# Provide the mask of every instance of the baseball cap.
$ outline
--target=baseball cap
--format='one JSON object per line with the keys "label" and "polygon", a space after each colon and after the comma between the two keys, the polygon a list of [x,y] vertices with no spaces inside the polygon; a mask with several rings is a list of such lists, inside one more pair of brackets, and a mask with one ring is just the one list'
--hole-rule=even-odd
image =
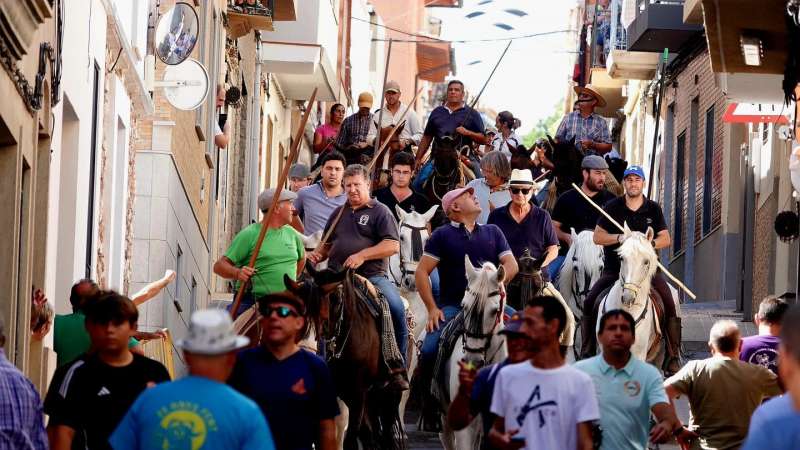
{"label": "baseball cap", "polygon": [[187,337],[176,342],[176,345],[191,353],[207,355],[219,355],[229,353],[245,347],[250,343],[249,338],[236,334],[229,314],[219,309],[207,309],[198,311],[192,314]]}
{"label": "baseball cap", "polygon": [[[276,189],[274,188],[270,188],[265,190],[259,195],[258,200],[258,206],[261,211],[266,211],[271,206]],[[280,193],[279,201],[291,200],[295,200],[297,198],[297,194],[287,189],[282,189]]]}
{"label": "baseball cap", "polygon": [[644,171],[641,166],[635,165],[631,165],[633,166],[630,166],[625,170],[623,175],[623,179],[627,177],[629,175],[636,175],[640,177],[644,180],[646,178],[645,175]]}
{"label": "baseball cap", "polygon": [[520,312],[514,312],[512,316],[505,322],[504,327],[499,333],[502,334],[515,334],[519,335],[524,333],[521,330],[523,323],[523,318]]}
{"label": "baseball cap", "polygon": [[604,158],[600,156],[596,155],[588,155],[583,158],[581,165],[582,169],[599,170],[603,170],[608,169],[608,165]]}
{"label": "baseball cap", "polygon": [[373,104],[373,97],[371,93],[367,92],[363,92],[359,95],[358,100],[358,104],[359,108],[364,107],[371,108]]}
{"label": "baseball cap", "polygon": [[449,211],[450,207],[457,198],[463,194],[467,192],[474,195],[474,189],[471,187],[464,187],[460,188],[454,189],[446,193],[442,198],[442,204],[443,210],[446,215]]}
{"label": "baseball cap", "polygon": [[394,92],[399,93],[401,92],[400,87],[398,82],[393,80],[389,80],[391,81],[387,81],[385,88],[385,92]]}
{"label": "baseball cap", "polygon": [[307,165],[302,163],[297,163],[292,165],[289,171],[289,178],[307,178],[310,173],[309,169]]}

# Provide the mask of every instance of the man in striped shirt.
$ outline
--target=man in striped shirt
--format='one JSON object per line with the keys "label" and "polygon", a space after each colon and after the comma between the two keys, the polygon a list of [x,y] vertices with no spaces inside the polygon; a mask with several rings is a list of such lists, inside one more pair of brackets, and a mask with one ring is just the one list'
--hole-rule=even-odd
{"label": "man in striped shirt", "polygon": [[606,120],[594,112],[595,107],[606,107],[606,100],[590,85],[583,87],[577,85],[574,89],[578,95],[577,108],[571,112],[565,115],[557,131],[556,138],[559,142],[566,142],[574,139],[576,147],[588,154],[596,154],[603,155],[609,152],[612,148],[609,129]]}

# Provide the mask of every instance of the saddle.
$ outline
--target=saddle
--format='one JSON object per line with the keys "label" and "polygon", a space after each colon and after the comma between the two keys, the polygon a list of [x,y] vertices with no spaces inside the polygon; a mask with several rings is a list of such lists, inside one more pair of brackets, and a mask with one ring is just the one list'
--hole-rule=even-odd
{"label": "saddle", "polygon": [[[655,321],[656,325],[655,332],[656,337],[652,345],[648,350],[648,358],[652,354],[657,351],[663,337],[664,317],[664,305],[663,300],[657,290],[651,286],[649,293],[649,300],[652,302],[657,320]],[[600,302],[607,297],[614,284],[601,292],[601,294],[597,297],[597,301]],[[648,309],[647,307],[641,317],[634,317],[635,323],[645,319]],[[607,311],[598,311],[598,319]]]}

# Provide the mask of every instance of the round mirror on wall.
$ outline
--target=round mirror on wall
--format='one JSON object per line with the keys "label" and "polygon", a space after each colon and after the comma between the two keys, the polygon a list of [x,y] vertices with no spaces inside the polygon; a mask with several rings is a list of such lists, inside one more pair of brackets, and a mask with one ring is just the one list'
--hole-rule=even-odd
{"label": "round mirror on wall", "polygon": [[167,65],[178,65],[189,57],[196,44],[199,34],[199,21],[196,11],[189,3],[179,2],[159,18],[156,28],[155,41],[155,51],[159,59]]}

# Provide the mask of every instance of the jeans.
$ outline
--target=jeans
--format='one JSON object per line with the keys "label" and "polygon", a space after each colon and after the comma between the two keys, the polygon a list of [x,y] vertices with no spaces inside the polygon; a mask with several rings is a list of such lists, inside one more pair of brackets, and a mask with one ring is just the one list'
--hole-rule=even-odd
{"label": "jeans", "polygon": [[438,302],[439,298],[440,290],[440,280],[438,270],[436,267],[430,274],[429,277],[431,285],[432,293],[434,300]]}
{"label": "jeans", "polygon": [[[248,290],[243,294],[237,311],[236,316],[237,317],[252,307],[255,303],[255,298],[252,293],[253,292]],[[233,291],[232,303],[226,306],[226,310],[229,311],[231,310],[236,299],[237,291]]]}
{"label": "jeans", "polygon": [[418,174],[415,180],[413,181],[412,186],[413,189],[419,192],[423,192],[423,185],[433,172],[433,168],[434,170],[432,159],[427,162],[419,169]]}
{"label": "jeans", "polygon": [[558,276],[565,259],[565,255],[558,255],[555,259],[548,264],[547,269],[549,276],[550,281],[555,285]]}
{"label": "jeans", "polygon": [[384,275],[378,275],[369,278],[369,281],[386,297],[391,315],[394,328],[394,332],[398,348],[405,359],[408,346],[408,327],[406,321],[405,310],[403,302],[395,285]]}

